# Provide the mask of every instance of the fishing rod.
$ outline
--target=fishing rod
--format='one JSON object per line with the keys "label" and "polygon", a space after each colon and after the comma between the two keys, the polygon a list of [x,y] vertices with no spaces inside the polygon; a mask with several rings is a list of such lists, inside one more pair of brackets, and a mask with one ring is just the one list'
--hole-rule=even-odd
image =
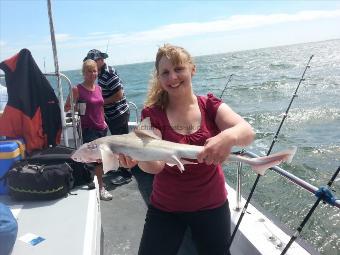
{"label": "fishing rod", "polygon": [[309,211],[308,213],[299,226],[296,231],[292,236],[291,238],[281,253],[281,255],[284,255],[296,239],[300,235],[303,228],[310,218],[321,201],[322,200],[332,205],[335,205],[336,198],[332,193],[330,190],[331,186],[336,178],[340,171],[340,165],[337,170],[334,173],[332,177],[327,184],[327,186],[323,186],[319,188],[316,195],[318,198],[317,200]]}
{"label": "fishing rod", "polygon": [[221,99],[229,83],[230,82],[233,75],[232,73],[229,77],[229,78],[221,94],[219,98]]}
{"label": "fishing rod", "polygon": [[110,39],[109,41],[109,38],[106,46],[106,50],[105,53],[108,53],[108,48]]}
{"label": "fishing rod", "polygon": [[[297,92],[299,88],[301,83],[305,80],[304,77],[307,70],[310,66],[309,64],[314,55],[311,55],[308,61],[301,78],[297,86],[288,106],[284,114],[278,129],[276,132],[269,149],[267,153],[267,157],[270,154],[273,147],[275,143],[276,142],[280,131],[287,116],[291,106],[294,100],[297,96]],[[261,176],[261,175],[258,174],[254,183],[251,190],[246,202],[243,208],[240,216],[231,236],[230,243],[229,247],[230,247],[232,243],[240,224],[244,216],[249,204],[253,194]]]}

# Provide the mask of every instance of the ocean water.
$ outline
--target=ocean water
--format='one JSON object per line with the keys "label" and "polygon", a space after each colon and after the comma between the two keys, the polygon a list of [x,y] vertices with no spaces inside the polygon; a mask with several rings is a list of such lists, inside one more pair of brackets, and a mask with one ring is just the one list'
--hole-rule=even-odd
{"label": "ocean water", "polygon": [[[193,86],[196,94],[202,94],[213,93],[219,97],[226,86],[225,92],[222,97],[223,101],[248,120],[256,132],[256,139],[247,149],[258,154],[265,154],[271,143],[310,57],[314,55],[306,72],[305,77],[291,106],[288,116],[283,125],[272,152],[284,149],[290,146],[297,146],[298,150],[291,164],[282,164],[281,167],[317,187],[325,185],[340,165],[340,40],[327,41],[260,49],[196,57],[197,72],[193,79]],[[266,175],[260,179],[252,200],[265,211],[273,215],[288,228],[292,230],[296,229],[316,200],[315,196],[269,170]],[[340,209],[321,203],[303,229],[301,237],[309,242],[322,254],[335,255],[340,253]],[[149,78],[153,68],[153,62],[115,66],[124,83],[127,99],[135,103],[141,110],[147,91]],[[242,189],[243,196],[247,197],[254,182],[256,175],[245,165]],[[224,166],[226,180],[230,185],[235,187],[236,175],[236,165],[231,163]],[[81,70],[63,72],[75,84],[82,81]],[[340,195],[340,181],[333,183],[333,189]],[[226,88],[227,80],[232,73],[233,77]],[[68,93],[65,83],[64,96]]]}

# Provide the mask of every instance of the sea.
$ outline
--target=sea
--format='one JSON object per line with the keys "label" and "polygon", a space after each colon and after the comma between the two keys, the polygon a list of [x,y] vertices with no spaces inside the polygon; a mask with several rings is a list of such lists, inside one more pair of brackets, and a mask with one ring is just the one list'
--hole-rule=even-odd
{"label": "sea", "polygon": [[[280,164],[282,168],[317,187],[325,186],[340,165],[340,39],[325,41],[258,49],[195,57],[197,71],[193,79],[193,91],[199,95],[213,94],[221,99],[250,123],[256,132],[255,141],[245,149],[260,155],[266,154],[281,124],[281,128],[271,153],[297,145],[297,152],[291,164]],[[314,195],[272,171],[268,171],[260,180],[255,190],[252,200],[261,210],[272,215],[282,224],[293,232],[303,220],[317,199]],[[301,232],[301,238],[314,246],[321,254],[340,255],[340,209],[328,204],[320,203]],[[138,119],[147,93],[149,80],[154,67],[153,62],[119,65],[115,67],[123,82],[127,99],[137,105],[138,111],[130,111],[133,119],[136,113]],[[257,175],[244,165],[243,172],[242,195],[247,198]],[[235,187],[237,165],[233,163],[224,165],[225,177],[228,184]],[[75,84],[82,82],[82,77],[80,70],[62,72]],[[340,175],[332,185],[334,195],[340,196]],[[63,93],[65,97],[68,93],[68,85],[63,81]],[[288,108],[287,118],[281,123]]]}

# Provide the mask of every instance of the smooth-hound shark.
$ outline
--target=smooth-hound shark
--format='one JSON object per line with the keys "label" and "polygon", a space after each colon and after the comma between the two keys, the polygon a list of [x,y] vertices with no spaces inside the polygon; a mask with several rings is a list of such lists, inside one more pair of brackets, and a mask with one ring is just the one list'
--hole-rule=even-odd
{"label": "smooth-hound shark", "polygon": [[[151,126],[149,118],[145,118],[136,129],[128,134],[120,135],[113,135],[100,138],[89,143],[85,143],[72,154],[71,158],[76,161],[86,163],[97,162],[102,161],[104,173],[111,170],[115,170],[119,168],[119,154],[124,154],[138,161],[156,161],[160,160],[165,162],[169,165],[176,165],[182,173],[185,169],[184,164],[197,164],[190,161],[197,159],[197,155],[202,151],[204,147],[200,146],[176,143],[163,140],[154,133]],[[266,156],[251,158],[231,153],[226,161],[238,161],[248,164],[257,174],[264,175],[267,169],[284,162],[290,163],[296,151],[296,147],[292,147],[288,149]]]}

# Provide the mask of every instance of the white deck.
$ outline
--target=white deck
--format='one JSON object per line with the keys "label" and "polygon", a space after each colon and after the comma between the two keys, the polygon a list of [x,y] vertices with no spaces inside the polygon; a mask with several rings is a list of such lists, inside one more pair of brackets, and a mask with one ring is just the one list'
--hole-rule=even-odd
{"label": "white deck", "polygon": [[[74,188],[70,193],[78,195],[69,195],[65,198],[49,201],[45,201],[29,202],[25,201],[19,202],[13,201],[7,196],[0,196],[0,201],[10,207],[18,222],[18,233],[16,242],[11,255],[58,255],[62,254],[83,255],[92,255],[101,254],[101,213],[98,192],[98,188],[88,191],[87,186]],[[45,240],[34,246],[20,240],[20,238],[29,233],[45,238]]]}

